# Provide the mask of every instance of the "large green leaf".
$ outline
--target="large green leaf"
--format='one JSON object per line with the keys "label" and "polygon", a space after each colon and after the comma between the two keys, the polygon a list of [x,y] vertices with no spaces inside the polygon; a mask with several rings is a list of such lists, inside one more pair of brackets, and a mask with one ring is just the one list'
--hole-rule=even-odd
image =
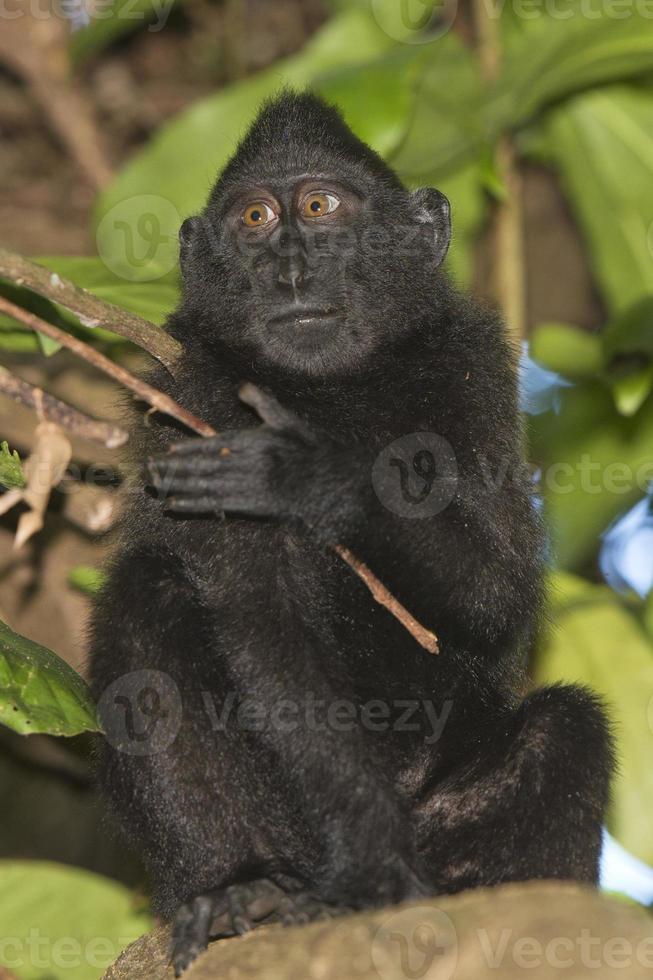
{"label": "large green leaf", "polygon": [[602,89],[574,99],[551,114],[546,127],[548,152],[559,170],[570,201],[585,235],[600,288],[612,312],[622,312],[644,297],[653,295],[653,180],[653,91],[620,86]]}
{"label": "large green leaf", "polygon": [[625,12],[618,0],[575,0],[566,4],[565,16],[545,2],[531,4],[535,16],[520,18],[511,17],[510,10],[501,18],[506,40],[505,67],[496,93],[492,98],[493,112],[505,123],[513,127],[526,121],[546,105],[593,86],[635,77],[653,70],[653,37],[652,22],[645,9],[633,3]]}
{"label": "large green leaf", "polygon": [[453,173],[471,162],[480,152],[483,145],[497,136],[497,130],[489,131],[483,110],[485,98],[477,60],[456,34],[449,33],[428,44],[427,56],[416,94],[414,107],[404,139],[401,145],[391,158],[392,164],[406,180],[415,183],[434,178],[438,180]]}
{"label": "large green leaf", "polygon": [[551,607],[552,627],[536,662],[536,683],[548,683],[559,681],[579,682],[589,685],[599,693],[608,707],[616,735],[619,766],[609,818],[609,830],[627,849],[649,864],[653,864],[653,767],[651,761],[653,746],[653,644],[636,619],[609,590],[566,576],[558,576],[555,583],[557,596]]}
{"label": "large green leaf", "polygon": [[44,733],[65,736],[100,730],[90,693],[84,681],[67,663],[46,648],[14,632],[5,624],[0,621],[0,722],[21,734]]}
{"label": "large green leaf", "polygon": [[137,908],[133,896],[123,885],[89,872],[48,862],[0,861],[0,920],[2,924],[0,947],[0,963],[22,980],[98,980],[123,949],[153,927],[150,915]]}
{"label": "large green leaf", "polygon": [[494,85],[481,84],[478,63],[451,32],[428,45],[428,58],[418,90],[415,110],[405,140],[393,161],[400,171],[416,180],[427,173],[446,174],[483,152],[483,147],[494,143],[501,132],[521,127],[546,106],[590,86],[635,77],[653,70],[653,32],[650,19],[633,5],[626,16],[616,17],[604,0],[587,0],[567,4],[567,16],[558,16],[546,5],[528,4],[535,9],[535,17],[513,17],[508,4],[501,11],[501,25],[507,42],[502,75]]}
{"label": "large green leaf", "polygon": [[653,397],[649,397],[634,416],[627,418],[619,415],[607,384],[597,381],[585,381],[560,392],[561,413],[548,412],[529,420],[532,454],[542,471],[547,515],[552,529],[554,555],[563,568],[578,569],[595,556],[600,535],[614,519],[640,499],[651,476],[651,433],[653,429]]}

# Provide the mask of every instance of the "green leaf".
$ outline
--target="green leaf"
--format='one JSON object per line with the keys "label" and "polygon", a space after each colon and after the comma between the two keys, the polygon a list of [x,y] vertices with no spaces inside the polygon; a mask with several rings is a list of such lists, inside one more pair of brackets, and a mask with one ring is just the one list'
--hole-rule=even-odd
{"label": "green leaf", "polygon": [[530,343],[531,356],[541,365],[551,370],[571,378],[596,375],[603,368],[603,349],[600,335],[590,333],[572,325],[552,322],[539,325],[533,332]]}
{"label": "green leaf", "polygon": [[532,455],[542,471],[542,485],[547,517],[551,528],[553,551],[560,566],[569,569],[577,569],[595,558],[599,536],[617,516],[641,499],[651,477],[651,432],[653,428],[653,396],[649,397],[635,416],[628,418],[617,413],[609,388],[603,382],[586,380],[560,392],[561,410],[560,415],[550,412],[529,419]]}
{"label": "green leaf", "polygon": [[84,565],[79,565],[71,570],[68,577],[69,584],[73,587],[86,594],[91,595],[97,594],[104,584],[106,580],[106,574],[100,569],[92,566]]}
{"label": "green leaf", "polygon": [[569,578],[561,584],[568,602],[560,604],[554,600],[551,607],[552,627],[536,661],[536,682],[542,684],[563,681],[584,683],[596,690],[607,704],[616,734],[619,765],[608,823],[611,833],[630,851],[649,864],[653,864],[653,768],[651,764],[651,750],[653,714],[653,646],[634,616],[626,610],[614,594],[581,580],[576,591],[576,603],[569,603]]}
{"label": "green leaf", "polygon": [[635,303],[605,326],[601,336],[607,362],[623,354],[645,355],[647,360],[653,358],[653,295],[649,295]]}
{"label": "green leaf", "polygon": [[150,31],[161,31],[166,23],[175,0],[121,0],[114,0],[109,4],[104,3],[92,8],[91,23],[73,33],[69,45],[69,50],[73,63],[78,64],[100,51],[124,34],[146,27]]}
{"label": "green leaf", "polygon": [[562,181],[586,239],[599,286],[612,313],[623,313],[643,298],[653,296],[653,182],[650,177],[653,166],[653,91],[611,86],[575,99],[551,113],[546,128],[550,154],[560,172]]}
{"label": "green leaf", "polygon": [[151,929],[153,925],[150,915],[137,907],[132,893],[121,884],[87,871],[43,861],[1,861],[0,866],[0,920],[2,924],[2,941],[0,945],[0,963],[22,980],[98,980],[125,947]]}
{"label": "green leaf", "polygon": [[83,679],[64,661],[46,648],[14,632],[5,624],[0,621],[0,722],[20,734],[43,733],[65,736],[100,730],[90,693]]}
{"label": "green leaf", "polygon": [[8,489],[23,488],[26,484],[26,480],[22,468],[20,458],[16,450],[10,451],[7,441],[0,442],[0,485]]}
{"label": "green leaf", "polygon": [[608,366],[608,377],[618,410],[625,415],[635,415],[653,388],[653,296],[648,296],[627,309],[604,328],[602,338],[605,360]]}
{"label": "green leaf", "polygon": [[[627,17],[615,16],[603,0],[586,0],[568,5],[565,17],[552,16],[547,5],[529,4],[534,8],[535,18],[512,15],[508,4],[496,13],[507,41],[501,78],[492,86],[481,82],[477,61],[452,31],[426,46],[428,57],[419,85],[414,113],[405,139],[393,162],[400,172],[414,180],[428,173],[446,174],[475,157],[485,157],[502,132],[519,129],[550,104],[592,86],[638,76],[653,70],[653,34],[650,20],[634,6],[629,8]],[[492,193],[502,192],[490,170],[488,174]]]}
{"label": "green leaf", "polygon": [[645,402],[653,388],[653,363],[643,368],[631,370],[623,374],[610,373],[610,382],[617,409],[622,415],[631,416],[635,414]]}
{"label": "green leaf", "polygon": [[537,16],[522,19],[517,32],[509,16],[501,19],[508,42],[505,54],[506,65],[496,92],[491,97],[492,113],[512,127],[524,123],[547,105],[592,86],[630,78],[653,70],[653,35],[650,18],[635,3],[629,6],[625,17],[619,0],[578,0],[567,5],[567,16],[554,16],[546,3],[532,5]]}
{"label": "green leaf", "polygon": [[488,152],[488,148],[498,133],[498,129],[489,130],[484,115],[485,96],[476,58],[455,33],[448,33],[427,46],[428,59],[420,78],[414,106],[402,144],[391,158],[391,163],[406,180],[415,183],[448,176]]}

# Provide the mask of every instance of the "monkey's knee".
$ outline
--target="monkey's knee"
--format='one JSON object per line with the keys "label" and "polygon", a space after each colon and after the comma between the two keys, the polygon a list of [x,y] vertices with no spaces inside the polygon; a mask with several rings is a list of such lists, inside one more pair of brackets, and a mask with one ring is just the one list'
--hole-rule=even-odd
{"label": "monkey's knee", "polygon": [[597,882],[602,830],[614,765],[613,742],[607,717],[599,699],[589,691],[579,686],[556,685],[533,692],[518,709],[506,766],[502,773],[510,790],[514,840],[514,864],[510,877],[519,879],[545,877],[571,879],[593,883]]}
{"label": "monkey's knee", "polygon": [[586,688],[574,685],[555,685],[535,691],[524,700],[517,713],[517,751],[523,762],[528,762],[534,777],[539,774],[544,778],[553,768],[560,791],[577,791],[583,787],[587,792],[588,784],[593,787],[595,799],[602,809],[607,804],[610,780],[614,767],[614,750],[612,736],[605,709],[599,698]]}

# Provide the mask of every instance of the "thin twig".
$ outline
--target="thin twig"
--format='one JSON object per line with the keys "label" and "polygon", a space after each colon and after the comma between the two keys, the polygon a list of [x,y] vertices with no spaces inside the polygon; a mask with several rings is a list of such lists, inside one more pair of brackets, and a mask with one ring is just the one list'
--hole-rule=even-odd
{"label": "thin twig", "polygon": [[162,329],[142,318],[108,302],[101,300],[84,289],[46,268],[10,251],[0,248],[0,277],[26,288],[49,299],[75,314],[83,325],[92,328],[103,328],[121,336],[143,349],[157,359],[173,373],[174,366],[181,354],[181,345]]}
{"label": "thin twig", "polygon": [[[522,182],[513,140],[507,132],[500,137],[496,150],[496,163],[499,179],[505,191],[505,199],[497,203],[494,219],[494,283],[496,298],[510,328],[516,337],[521,339],[526,333],[526,303],[522,192]],[[474,13],[478,56],[482,75],[486,83],[493,86],[501,75],[503,56],[500,31],[500,8],[490,0],[474,0]]]}
{"label": "thin twig", "polygon": [[46,393],[42,389],[14,376],[0,365],[0,393],[36,411],[40,418],[57,424],[72,434],[97,442],[108,448],[117,448],[125,444],[129,437],[127,431],[116,425],[94,419],[62,401]]}
{"label": "thin twig", "polygon": [[376,602],[388,609],[391,613],[424,649],[434,654],[439,653],[439,643],[435,634],[421,625],[378,579],[365,564],[358,559],[346,547],[334,544],[333,549],[355,572],[368,588]]}
{"label": "thin twig", "polygon": [[176,419],[193,431],[205,436],[217,434],[213,428],[186,410],[173,399],[135,376],[125,369],[118,365],[86,343],[6,299],[0,296],[0,310],[31,329],[44,334],[68,349],[133,392],[141,399],[157,410]]}

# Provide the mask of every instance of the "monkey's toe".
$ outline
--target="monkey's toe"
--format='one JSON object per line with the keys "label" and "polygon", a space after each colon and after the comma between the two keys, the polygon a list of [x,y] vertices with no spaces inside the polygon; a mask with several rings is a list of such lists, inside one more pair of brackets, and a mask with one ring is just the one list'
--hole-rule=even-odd
{"label": "monkey's toe", "polygon": [[224,893],[217,891],[198,896],[190,902],[181,906],[176,915],[173,923],[171,945],[171,961],[176,977],[181,975],[207,946],[211,933],[212,922],[223,909],[225,902]]}
{"label": "monkey's toe", "polygon": [[215,917],[210,932],[212,938],[224,938],[236,935],[242,935],[262,925],[279,924],[286,926],[299,925],[320,919],[331,918],[348,910],[322,902],[309,892],[287,892],[268,879],[260,879],[252,882],[230,886],[226,891],[227,908]]}

